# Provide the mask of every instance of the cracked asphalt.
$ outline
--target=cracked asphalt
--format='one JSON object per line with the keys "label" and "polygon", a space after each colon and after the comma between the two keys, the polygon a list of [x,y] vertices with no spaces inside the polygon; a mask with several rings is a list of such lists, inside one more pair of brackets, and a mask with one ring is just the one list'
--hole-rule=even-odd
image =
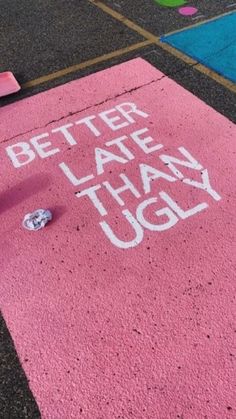
{"label": "cracked asphalt", "polygon": [[[0,0],[0,24],[2,35],[0,41],[1,58],[0,65],[0,72],[9,70],[14,73],[21,85],[38,78],[84,62],[145,41],[143,36],[106,13],[87,0],[40,0],[36,2],[32,0],[24,0],[20,2],[16,0]],[[0,100],[0,106],[5,106],[21,99],[112,66],[136,57],[142,57],[175,81],[231,120],[236,122],[236,107],[235,94],[211,78],[195,69],[195,64],[190,65],[156,45],[150,44],[139,48],[87,66],[43,83],[26,88],[19,93]],[[30,391],[29,384],[18,359],[17,354],[3,318],[0,316],[0,419],[40,418],[40,414],[33,396]],[[157,37],[195,23],[192,17],[184,17],[179,14],[176,8],[167,8],[158,6],[153,0],[107,0],[103,2]],[[202,0],[195,0],[190,4],[199,8],[199,22],[227,12],[231,2],[227,0],[210,1]]]}

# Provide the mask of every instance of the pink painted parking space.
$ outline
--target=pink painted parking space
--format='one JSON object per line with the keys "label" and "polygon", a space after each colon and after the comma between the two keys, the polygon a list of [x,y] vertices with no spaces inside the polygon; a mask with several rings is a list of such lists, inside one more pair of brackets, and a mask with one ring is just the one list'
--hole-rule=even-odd
{"label": "pink painted parking space", "polygon": [[[236,341],[235,306],[235,193],[235,125],[140,58],[129,62],[40,94],[2,109],[0,154],[1,188],[1,264],[0,299],[2,311],[43,418],[61,419],[76,418],[96,419],[119,418],[151,419],[156,418],[229,418],[234,416],[236,407],[235,374]],[[24,215],[39,208],[51,209],[54,219],[44,228],[36,232],[26,230],[21,226]]]}

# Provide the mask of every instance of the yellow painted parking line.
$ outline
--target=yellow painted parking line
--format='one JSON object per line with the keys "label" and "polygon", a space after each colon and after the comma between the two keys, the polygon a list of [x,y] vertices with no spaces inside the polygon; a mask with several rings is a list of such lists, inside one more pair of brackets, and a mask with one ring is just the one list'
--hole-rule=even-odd
{"label": "yellow painted parking line", "polygon": [[211,78],[217,82],[222,85],[229,90],[235,93],[236,93],[236,84],[227,79],[210,69],[201,64],[198,64],[195,68],[202,73],[207,75],[207,76]]}
{"label": "yellow painted parking line", "polygon": [[[229,90],[236,93],[236,84],[226,79],[218,74],[212,70],[201,64],[174,48],[160,41],[160,38],[151,33],[132,21],[110,7],[106,5],[101,1],[93,0],[87,0],[91,3],[102,10],[106,13],[136,32],[148,40],[152,43],[165,50],[176,57],[188,64],[194,66],[195,69],[211,78],[212,79],[222,85]],[[174,32],[176,32],[192,27],[197,26],[206,22],[214,20],[222,16],[232,13],[232,10],[231,12],[206,20],[197,23],[187,27],[186,27]]]}
{"label": "yellow painted parking line", "polygon": [[106,13],[125,25],[129,28],[136,32],[140,35],[149,40],[153,42],[155,42],[157,38],[155,35],[141,27],[132,21],[110,7],[106,5],[101,1],[95,0],[88,0],[88,1],[102,10]]}
{"label": "yellow painted parking line", "polygon": [[160,41],[156,44],[160,47],[186,63],[195,67],[193,68],[195,69],[202,73],[206,75],[229,90],[235,93],[236,93],[236,84],[218,74],[214,71],[203,65],[194,60],[190,57],[171,46],[167,44]]}
{"label": "yellow painted parking line", "polygon": [[123,55],[136,50],[152,44],[151,40],[145,40],[140,42],[118,50],[94,58],[72,66],[63,69],[43,76],[27,82],[22,85],[22,89],[26,89],[28,88],[37,86],[46,82],[54,80],[67,75],[86,68],[95,65]]}
{"label": "yellow painted parking line", "polygon": [[158,39],[156,43],[154,43],[160,47],[186,63],[190,65],[194,65],[197,66],[198,62],[190,57],[184,54],[180,51],[169,45],[170,44],[163,43]]}

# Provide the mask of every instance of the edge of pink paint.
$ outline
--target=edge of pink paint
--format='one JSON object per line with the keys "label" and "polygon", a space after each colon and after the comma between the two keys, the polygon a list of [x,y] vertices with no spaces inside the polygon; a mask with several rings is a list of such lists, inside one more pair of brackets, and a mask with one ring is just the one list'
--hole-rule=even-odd
{"label": "edge of pink paint", "polygon": [[[186,399],[184,399],[186,388],[185,383],[190,383],[190,392],[194,389],[200,389],[197,394],[195,407],[192,412],[194,416],[205,394],[201,393],[202,387],[197,387],[198,381],[195,381],[196,369],[199,368],[204,387],[209,381],[213,388],[217,377],[220,383],[219,388],[223,388],[231,371],[228,367],[219,365],[219,360],[226,360],[221,355],[221,345],[216,346],[219,330],[224,329],[224,320],[228,321],[228,316],[222,316],[219,306],[219,314],[217,318],[221,320],[220,329],[215,324],[216,320],[210,324],[212,311],[207,309],[210,301],[210,308],[217,305],[219,295],[221,300],[225,305],[224,311],[228,309],[227,302],[227,296],[232,293],[229,282],[219,274],[218,282],[222,281],[227,291],[224,295],[218,294],[209,297],[209,292],[205,293],[201,288],[197,288],[199,275],[202,275],[201,268],[195,262],[201,255],[205,256],[204,265],[210,264],[210,260],[214,260],[216,253],[211,247],[207,248],[209,241],[205,240],[206,249],[193,256],[192,262],[195,270],[194,274],[197,279],[196,284],[196,300],[203,312],[202,316],[205,321],[199,328],[188,328],[188,323],[191,327],[191,321],[185,322],[190,310],[194,315],[194,310],[190,304],[187,284],[179,280],[178,268],[181,264],[179,260],[172,268],[167,267],[166,271],[170,274],[165,273],[163,281],[157,281],[156,285],[151,288],[148,282],[136,281],[135,269],[132,274],[126,273],[119,278],[114,267],[105,274],[98,265],[96,275],[102,272],[103,277],[100,285],[93,283],[87,277],[87,282],[83,279],[85,286],[80,294],[79,289],[73,297],[73,306],[77,307],[75,303],[79,295],[80,309],[73,312],[66,303],[71,297],[64,295],[64,283],[68,288],[74,285],[67,280],[57,288],[63,295],[65,306],[61,305],[60,298],[50,306],[50,302],[55,284],[52,280],[53,276],[50,272],[50,281],[39,281],[38,277],[33,278],[33,287],[31,281],[22,281],[21,290],[18,283],[18,295],[10,283],[16,281],[8,275],[6,283],[7,295],[4,291],[4,296],[6,301],[5,310],[8,325],[12,333],[21,360],[25,370],[30,379],[30,384],[45,418],[54,417],[66,418],[70,417],[69,406],[74,413],[81,401],[90,410],[85,412],[87,419],[93,418],[102,413],[104,418],[113,416],[114,411],[106,410],[114,408],[118,415],[131,393],[138,395],[131,405],[136,410],[134,416],[138,417],[138,409],[148,405],[148,417],[155,417],[155,414],[151,414],[152,405],[156,408],[158,403],[160,411],[155,412],[158,418],[161,414],[161,408],[163,415],[173,415],[173,403],[179,404],[178,409],[182,408],[186,410]],[[185,109],[186,113],[185,128],[179,128],[179,136],[181,131],[184,138],[190,139],[193,131],[197,137],[198,127],[195,121],[202,118],[198,111],[204,111],[205,122],[209,120],[215,123],[208,126],[203,123],[204,131],[217,144],[218,150],[220,143],[224,145],[231,126],[227,119],[202,102],[200,100],[170,79],[165,77],[161,83],[154,83],[150,86],[146,86],[153,80],[158,81],[161,73],[143,60],[139,59],[122,65],[91,76],[68,84],[9,106],[6,115],[11,117],[14,124],[14,131],[18,136],[22,129],[22,125],[19,125],[19,113],[15,122],[15,113],[18,107],[26,126],[35,128],[32,124],[38,122],[38,116],[42,117],[42,124],[50,123],[52,119],[59,119],[66,111],[68,116],[72,109],[78,112],[77,108],[81,106],[81,112],[86,107],[96,107],[96,103],[109,107],[109,102],[113,103],[116,98],[114,98],[115,92],[119,92],[118,95],[126,97],[130,90],[140,87],[145,87],[138,92],[129,93],[131,97],[140,94],[140,104],[152,95],[156,99],[152,103],[156,103],[155,110],[151,116],[153,122],[158,118],[155,114],[158,110],[157,105],[161,96],[167,109],[171,109],[171,116],[168,121],[162,108],[160,112],[162,124],[168,128],[162,131],[162,137],[169,129],[174,108],[178,116]],[[133,316],[138,313],[134,306],[146,310],[147,304],[155,309],[155,316],[159,316],[160,320],[166,322],[166,332],[158,335],[153,324],[152,310],[139,321]],[[147,386],[153,383],[156,387],[155,380],[159,383],[158,378],[164,376],[162,369],[167,365],[166,380],[170,385],[163,394],[161,392],[145,393]],[[62,355],[68,360],[69,366],[73,365],[74,356],[77,350],[73,345],[78,345],[78,350],[82,355],[83,362],[77,370],[70,372],[71,379],[67,378],[66,368],[64,368]],[[171,249],[185,249],[182,239],[188,232],[189,226],[180,230],[181,234],[175,233],[172,238],[179,237],[179,241],[173,242],[169,253],[163,252],[174,262],[174,255]],[[101,390],[105,392],[106,397],[112,399],[114,393],[112,389],[112,367],[118,374],[115,391],[118,397],[109,404],[102,406],[99,398]],[[211,235],[211,231],[204,235],[202,229],[199,233],[192,237],[191,245],[184,251],[190,253],[192,249],[201,249],[200,245],[206,237]],[[40,359],[35,348],[39,347],[26,340],[31,329],[32,335],[36,342],[45,337],[45,350]],[[96,319],[101,330],[105,333],[105,339],[101,341],[99,333],[93,325],[93,318],[86,317],[86,310],[82,310],[88,306],[91,313],[96,313]],[[78,385],[78,391],[72,386],[67,385],[68,392],[63,390],[58,401],[59,394],[52,394],[61,376],[64,380],[61,385],[64,390],[66,383]],[[132,252],[130,258],[139,265],[139,261],[145,253],[145,246]],[[230,205],[225,203],[224,213],[219,211],[220,205],[212,206],[216,219],[216,224],[218,228],[221,213],[226,214]],[[208,339],[204,336],[208,332],[209,324],[212,328],[210,332],[213,336],[212,340],[218,352],[213,352],[209,346]],[[159,338],[158,346],[156,350],[157,355],[153,357],[150,343],[153,335]],[[37,368],[40,364],[48,366],[50,362],[51,367],[49,376],[45,377]],[[159,309],[152,299],[153,290],[160,290]],[[47,336],[51,336],[58,324],[58,336],[49,347]],[[224,185],[226,189],[225,195],[232,185],[227,185],[227,176],[222,173],[222,182],[217,187]],[[133,321],[135,328],[138,321],[138,326],[142,328],[142,332],[136,340],[137,333],[132,334]],[[147,262],[150,257],[149,251],[143,259],[147,261],[144,272],[148,271],[156,275],[156,270],[151,271]],[[68,319],[78,326],[77,334],[75,339],[73,329],[66,328],[70,323]],[[17,236],[13,229],[14,239],[13,253],[17,248],[17,240],[21,239],[22,232]],[[53,228],[48,230],[48,237],[53,238],[59,225],[55,224]],[[206,354],[202,351],[191,346],[195,338],[198,342],[200,347],[204,348]],[[140,363],[144,372],[137,377],[133,374]],[[216,404],[221,402],[224,397],[224,393],[216,393]],[[30,248],[30,252],[34,251],[42,242],[42,237]],[[41,390],[46,381],[51,384],[51,388],[47,388],[47,395]],[[29,329],[22,333],[25,316],[29,324]],[[108,316],[112,317],[111,325],[104,327],[104,321]],[[87,297],[91,284],[94,288],[94,294],[91,299]],[[28,300],[27,304],[20,298],[23,288]],[[61,219],[62,235],[66,232],[66,222]],[[116,257],[117,253],[113,250],[114,254],[109,260],[118,265]],[[152,238],[151,243],[156,246],[153,250],[153,256],[158,257],[157,247]],[[31,119],[27,118],[28,113],[26,113],[29,103],[32,110]],[[206,224],[208,230],[213,223],[207,224],[208,218],[203,217],[201,222]],[[181,302],[181,309],[176,309],[176,294]],[[48,202],[56,198],[48,190],[47,195]],[[212,378],[212,371],[216,371],[212,381],[208,380],[209,366]],[[53,366],[59,370],[59,375],[55,377],[52,373]],[[24,355],[25,351],[29,356],[30,362],[24,363]],[[77,376],[77,371],[84,374],[80,384]],[[40,309],[42,303],[49,309],[43,313]],[[180,378],[177,368],[179,364],[183,365]],[[116,356],[117,346],[121,348],[118,361]],[[227,223],[224,227],[224,235],[230,230]],[[120,408],[119,391],[123,394],[122,404]],[[137,75],[135,69],[138,63],[141,75]],[[111,274],[117,277],[114,283],[109,279]],[[188,270],[182,271],[183,280],[188,274]],[[68,338],[73,334],[73,339],[69,339],[71,352],[68,349]],[[221,237],[214,236],[212,242],[221,240]],[[168,311],[164,312],[164,305],[169,302]],[[217,168],[210,165],[211,171],[217,172]],[[76,394],[76,398],[71,402],[70,395]],[[57,307],[63,308],[62,314],[57,312]],[[111,340],[114,329],[116,333],[115,340]],[[195,111],[196,117],[191,119],[191,112]],[[5,175],[8,183],[10,177],[6,171]],[[95,375],[98,370],[100,374],[99,381]],[[59,349],[55,344],[62,339]],[[193,227],[197,226],[199,221],[193,221]],[[35,279],[38,281],[36,290],[34,289]],[[155,136],[160,135],[160,125]],[[136,294],[142,296],[142,300],[136,298]],[[180,332],[176,337],[172,330]],[[124,378],[119,384],[119,375]],[[205,409],[206,413],[210,412],[211,407]],[[100,376],[103,369],[107,374]],[[127,326],[119,329],[119,324]],[[125,343],[127,339],[132,349]],[[39,381],[40,373],[44,381]],[[37,264],[33,261],[32,270]],[[206,161],[210,161],[208,156],[206,152]],[[76,221],[73,214],[70,219]],[[32,242],[28,239],[28,248]],[[55,404],[51,406],[53,396]],[[59,97],[64,97],[60,104]],[[219,372],[215,367],[218,362]],[[21,273],[24,279],[24,268]],[[152,367],[153,376],[149,373]],[[181,99],[182,107],[178,107]],[[212,135],[214,130],[218,135]],[[38,194],[38,200],[43,195]],[[62,240],[61,248],[65,245]],[[169,138],[170,145],[173,138]],[[121,261],[125,261],[123,254]],[[206,269],[206,276],[210,270]],[[194,393],[190,393],[194,400]],[[103,86],[104,80],[108,83]],[[224,255],[220,249],[223,260]],[[36,323],[38,318],[38,331]],[[220,155],[224,158],[223,151]],[[161,85],[164,91],[161,93]],[[9,123],[8,129],[12,129]],[[196,149],[196,143],[192,149]],[[141,287],[145,284],[145,290]],[[36,313],[32,317],[30,313]],[[88,113],[93,111],[87,109]],[[188,137],[185,132],[190,133]],[[22,252],[27,253],[23,248]],[[61,314],[57,319],[56,315]],[[129,333],[129,326],[132,332]],[[61,367],[58,369],[58,362]],[[144,74],[147,69],[148,74]],[[9,241],[11,246],[13,241]],[[203,414],[199,410],[199,415]],[[75,91],[70,92],[71,88]],[[184,262],[181,267],[184,268]],[[41,269],[47,269],[47,266]],[[64,338],[65,344],[62,344]],[[77,403],[75,408],[73,404]],[[190,103],[193,107],[191,110]],[[87,332],[87,327],[90,333]]]}
{"label": "edge of pink paint", "polygon": [[[53,120],[58,120],[85,110],[91,106],[99,105],[101,101],[106,102],[129,91],[162,78],[163,74],[142,58],[137,58],[132,60],[80,79],[75,80],[22,100],[6,106],[1,109],[1,118],[9,120],[8,127],[0,128],[0,143],[19,134],[19,120],[21,120],[21,132],[30,131],[48,124]],[[28,107],[31,109],[30,118],[25,118],[25,112]],[[142,73],[133,69],[142,66]],[[125,71],[125,78],[122,76]],[[98,81],[98,73],[99,75],[99,84]]]}

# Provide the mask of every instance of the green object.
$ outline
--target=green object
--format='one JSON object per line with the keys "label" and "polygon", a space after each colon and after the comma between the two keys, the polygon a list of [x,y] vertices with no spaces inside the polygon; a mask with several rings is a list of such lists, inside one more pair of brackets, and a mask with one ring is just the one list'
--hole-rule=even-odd
{"label": "green object", "polygon": [[155,2],[156,3],[161,6],[170,7],[176,7],[181,6],[185,4],[186,4],[186,0],[154,0]]}

